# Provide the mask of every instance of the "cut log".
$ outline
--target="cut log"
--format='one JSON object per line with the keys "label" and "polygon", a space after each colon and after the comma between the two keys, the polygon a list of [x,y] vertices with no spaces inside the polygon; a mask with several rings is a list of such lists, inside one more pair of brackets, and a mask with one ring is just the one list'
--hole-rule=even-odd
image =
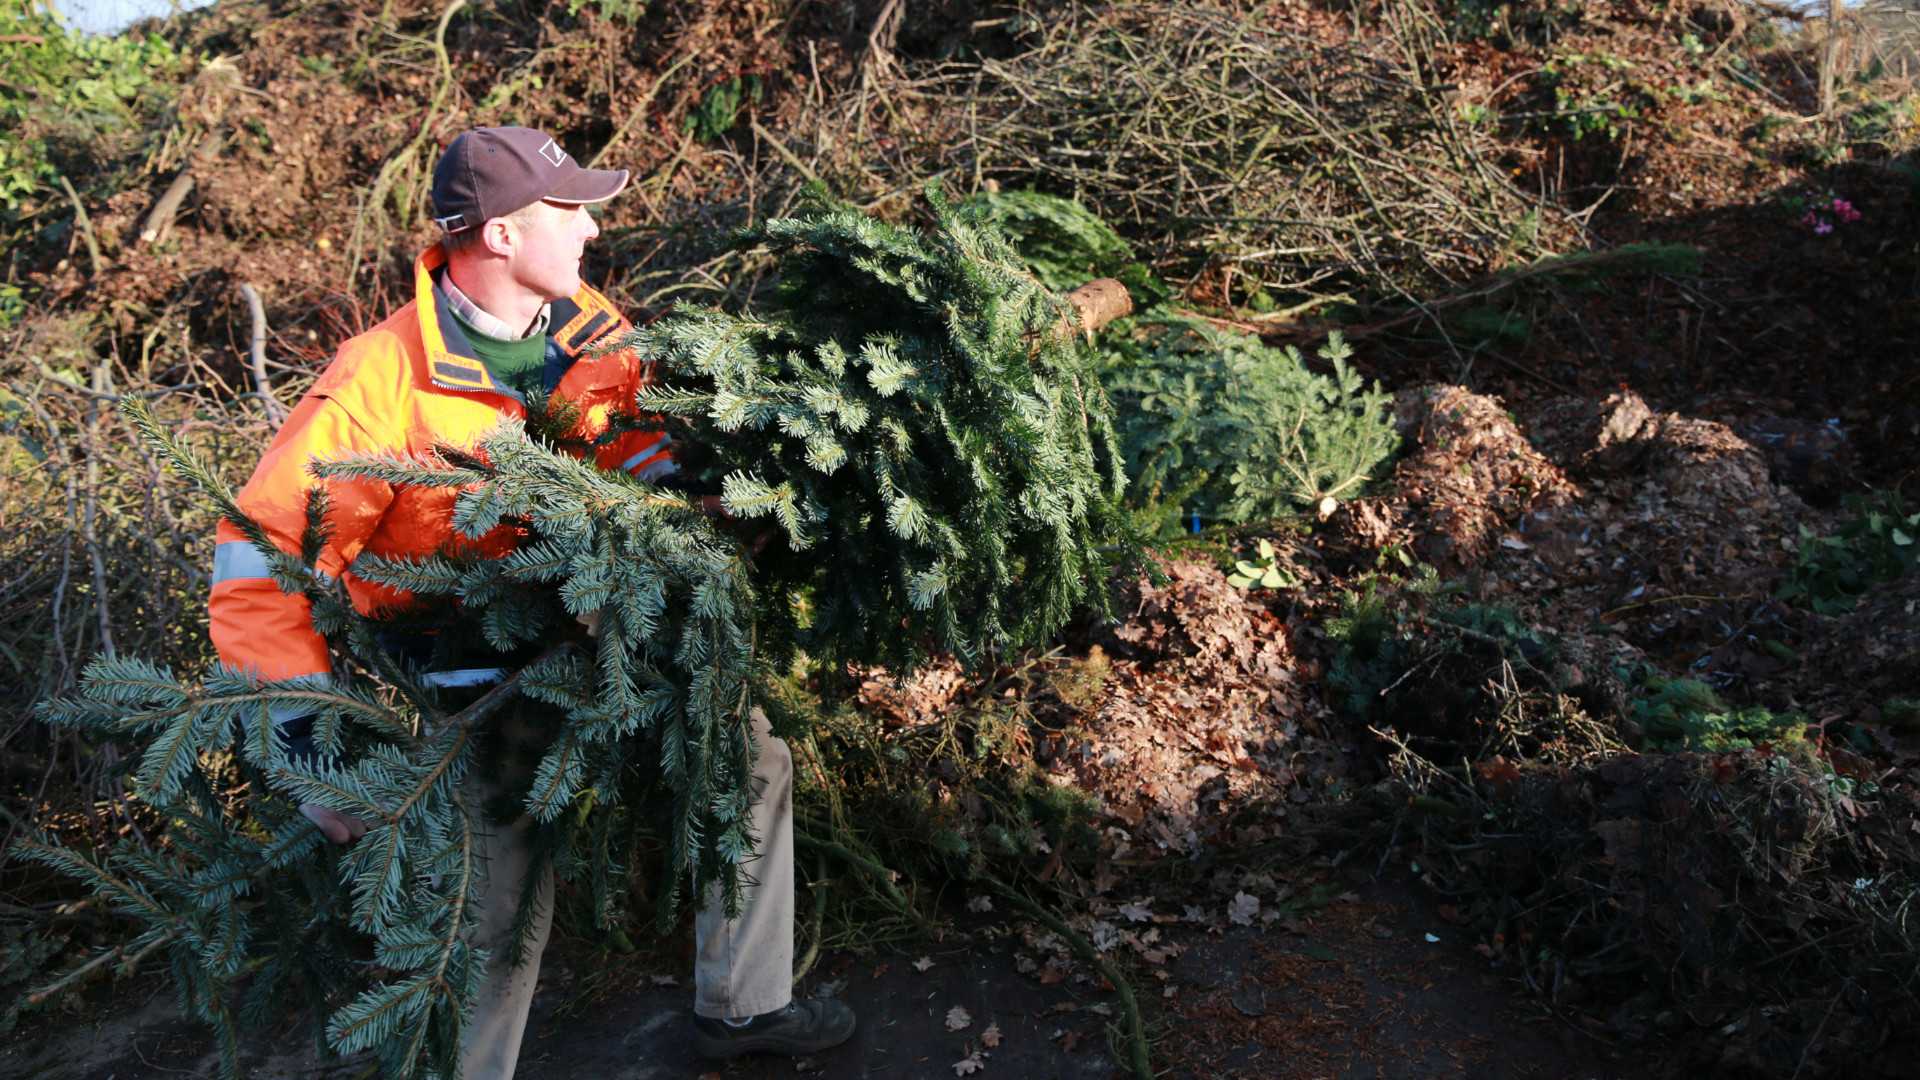
{"label": "cut log", "polygon": [[196,159],[218,151],[223,140],[222,132],[215,130],[207,135],[195,149],[187,162],[154,206],[138,236],[138,243],[152,244],[163,238],[169,229],[182,204],[196,183],[192,171]]}
{"label": "cut log", "polygon": [[1114,320],[1132,313],[1133,307],[1130,295],[1124,285],[1115,279],[1101,278],[1079,287],[1070,292],[1067,297],[1078,317],[1079,326],[1075,327],[1066,319],[1062,319],[1059,329],[1067,334],[1080,329],[1089,334]]}

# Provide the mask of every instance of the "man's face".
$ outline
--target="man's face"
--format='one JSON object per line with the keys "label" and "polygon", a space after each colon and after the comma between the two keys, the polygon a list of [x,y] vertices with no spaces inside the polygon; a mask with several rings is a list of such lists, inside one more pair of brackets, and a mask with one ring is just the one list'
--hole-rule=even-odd
{"label": "man's face", "polygon": [[597,224],[584,206],[541,202],[535,206],[529,222],[524,223],[507,220],[517,239],[511,263],[511,273],[518,284],[550,301],[572,296],[581,288],[581,262],[584,245],[600,233]]}

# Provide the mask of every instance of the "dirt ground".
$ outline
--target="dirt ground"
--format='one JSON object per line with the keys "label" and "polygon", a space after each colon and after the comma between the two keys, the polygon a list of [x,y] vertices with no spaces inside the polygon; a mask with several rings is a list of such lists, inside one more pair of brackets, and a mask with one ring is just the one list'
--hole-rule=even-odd
{"label": "dirt ground", "polygon": [[[1473,951],[1474,937],[1443,919],[1436,904],[1390,867],[1378,882],[1363,870],[1350,875],[1351,897],[1289,926],[1233,927],[1223,934],[1181,927],[1172,937],[1186,949],[1143,994],[1164,1049],[1180,1059],[1171,1075],[1188,1080],[1375,1080],[1454,1077],[1618,1080],[1653,1074],[1645,1056],[1553,1017]],[[984,1075],[1039,1080],[1096,1080],[1121,1074],[1106,1051],[1105,1027],[1121,1014],[1115,995],[1083,988],[1076,992],[1016,972],[1011,945],[955,941],[916,953],[841,955],[826,960],[807,992],[830,992],[854,1006],[861,1026],[842,1048],[804,1059],[756,1055],[723,1064],[702,1061],[686,1045],[690,971],[675,971],[676,961],[598,957],[561,946],[549,952],[522,1050],[520,1080],[760,1080],[797,1074],[831,1080],[934,1080],[977,1051]],[[139,1080],[218,1075],[217,1056],[207,1030],[183,1017],[153,981],[139,979],[93,1001],[88,1015],[59,1017],[0,1050],[0,1079]],[[255,1080],[366,1080],[374,1066],[363,1056],[320,1065],[305,1015],[292,1012],[278,1026],[251,1036],[243,1049],[243,1074]],[[949,1032],[946,1019],[955,1005],[967,1010],[969,1026]],[[1002,1038],[989,1050],[980,1037],[992,1024]]]}

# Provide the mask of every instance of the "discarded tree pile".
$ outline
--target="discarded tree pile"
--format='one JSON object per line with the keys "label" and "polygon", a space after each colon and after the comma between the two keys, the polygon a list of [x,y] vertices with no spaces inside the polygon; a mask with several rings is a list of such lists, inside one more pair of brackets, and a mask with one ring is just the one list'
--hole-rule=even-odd
{"label": "discarded tree pile", "polygon": [[1910,911],[1911,891],[1920,879],[1920,848],[1910,827],[1920,802],[1910,781],[1881,789],[1859,772],[1836,772],[1834,762],[1859,759],[1828,754],[1789,731],[1764,748],[1674,755],[1618,753],[1599,746],[1564,762],[1484,759],[1467,775],[1423,765],[1407,774],[1422,801],[1417,844],[1408,851],[1424,880],[1452,905],[1445,912],[1481,932],[1480,951],[1601,1037],[1639,1044],[1663,1036],[1676,1036],[1676,1065],[1695,1075],[1783,1077],[1868,1072],[1908,1076],[1920,980],[1920,930]]}

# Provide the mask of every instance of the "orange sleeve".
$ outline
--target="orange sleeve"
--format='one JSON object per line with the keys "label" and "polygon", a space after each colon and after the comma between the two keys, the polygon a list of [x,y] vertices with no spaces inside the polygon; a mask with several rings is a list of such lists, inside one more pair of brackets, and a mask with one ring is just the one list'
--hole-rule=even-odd
{"label": "orange sleeve", "polygon": [[[627,432],[598,447],[594,455],[595,462],[602,469],[624,471],[646,482],[655,482],[678,471],[672,456],[673,439],[663,431]],[[622,407],[632,409],[638,391],[652,382],[652,365],[641,361],[630,349],[623,354],[627,377],[620,391]]]}
{"label": "orange sleeve", "polygon": [[[268,573],[266,559],[229,523],[222,520],[217,529],[213,585],[209,606],[211,638],[221,659],[229,665],[275,679],[330,672],[325,640],[312,628],[310,604],[304,596],[283,593]],[[298,554],[306,526],[307,489],[319,483],[307,469],[314,458],[331,458],[350,451],[378,451],[386,448],[350,416],[345,408],[324,396],[311,394],[300,403],[271,444],[238,499],[242,509],[263,526],[281,550]],[[327,520],[333,531],[315,566],[322,574],[338,578],[365,545],[393,498],[393,488],[377,481],[326,480],[332,502]]]}

